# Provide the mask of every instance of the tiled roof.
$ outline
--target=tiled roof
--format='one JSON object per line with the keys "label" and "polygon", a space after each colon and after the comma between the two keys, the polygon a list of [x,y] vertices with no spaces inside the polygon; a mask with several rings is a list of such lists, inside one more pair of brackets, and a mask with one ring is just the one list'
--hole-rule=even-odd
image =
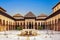
{"label": "tiled roof", "polygon": [[35,18],[37,19],[44,19],[48,16],[42,13],[41,15],[40,13],[40,15]]}
{"label": "tiled roof", "polygon": [[47,15],[46,15],[42,13],[43,14],[41,14],[37,17],[47,17]]}
{"label": "tiled roof", "polygon": [[16,14],[12,17],[24,17],[22,15],[18,13],[19,14]]}
{"label": "tiled roof", "polygon": [[32,12],[28,12],[24,17],[36,17]]}
{"label": "tiled roof", "polygon": [[24,17],[20,14],[15,14],[13,17],[16,19],[24,19]]}

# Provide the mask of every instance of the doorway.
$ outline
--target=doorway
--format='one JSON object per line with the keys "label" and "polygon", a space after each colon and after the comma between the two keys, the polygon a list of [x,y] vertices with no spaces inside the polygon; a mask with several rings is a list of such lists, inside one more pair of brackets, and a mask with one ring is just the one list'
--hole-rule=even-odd
{"label": "doorway", "polygon": [[29,29],[31,29],[32,25],[31,26],[31,22],[29,22]]}

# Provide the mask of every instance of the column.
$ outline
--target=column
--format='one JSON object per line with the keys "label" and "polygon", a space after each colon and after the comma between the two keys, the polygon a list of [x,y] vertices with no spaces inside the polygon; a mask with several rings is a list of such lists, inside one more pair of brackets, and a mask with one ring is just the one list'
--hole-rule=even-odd
{"label": "column", "polygon": [[[5,20],[3,20],[3,25],[2,30],[6,31],[5,30]],[[4,28],[3,29],[3,27],[4,27]]]}
{"label": "column", "polygon": [[0,32],[1,30],[2,20],[0,18]]}
{"label": "column", "polygon": [[31,22],[31,29],[34,29],[32,28],[33,26],[33,22]]}
{"label": "column", "polygon": [[54,19],[54,30],[55,32],[55,27],[56,23]]}
{"label": "column", "polygon": [[51,31],[52,29],[52,20],[51,22]]}
{"label": "column", "polygon": [[10,22],[8,22],[8,28],[10,31]]}
{"label": "column", "polygon": [[38,28],[38,21],[37,23],[37,30]]}
{"label": "column", "polygon": [[23,21],[22,23],[22,30],[23,28]]}
{"label": "column", "polygon": [[12,30],[12,21],[11,23],[10,30]]}
{"label": "column", "polygon": [[37,29],[37,23],[35,21],[35,29]]}
{"label": "column", "polygon": [[8,32],[8,26],[6,25],[8,25],[6,20],[5,22],[6,29]]}
{"label": "column", "polygon": [[15,21],[13,27],[14,31],[16,26],[15,25]]}
{"label": "column", "polygon": [[45,23],[45,30],[46,28],[46,21]]}
{"label": "column", "polygon": [[51,29],[51,20],[50,22],[50,31]]}
{"label": "column", "polygon": [[27,29],[27,22],[25,22],[25,29]]}
{"label": "column", "polygon": [[9,29],[9,22],[7,22],[8,26],[8,31]]}
{"label": "column", "polygon": [[54,24],[52,19],[52,29],[53,31]]}
{"label": "column", "polygon": [[23,27],[24,25],[24,30],[25,28],[25,21]]}
{"label": "column", "polygon": [[35,22],[33,22],[33,29],[35,29]]}
{"label": "column", "polygon": [[27,21],[26,29],[30,28],[28,27],[28,23]]}
{"label": "column", "polygon": [[21,23],[21,26],[19,26],[23,29],[22,25],[22,21]]}
{"label": "column", "polygon": [[9,22],[9,31],[11,28],[11,22]]}
{"label": "column", "polygon": [[49,30],[49,25],[47,21],[47,30]]}
{"label": "column", "polygon": [[57,18],[57,20],[57,32],[58,30],[58,25],[59,23]]}
{"label": "column", "polygon": [[48,23],[48,26],[47,27],[49,31],[49,21]]}
{"label": "column", "polygon": [[60,32],[60,19],[58,19],[58,29]]}

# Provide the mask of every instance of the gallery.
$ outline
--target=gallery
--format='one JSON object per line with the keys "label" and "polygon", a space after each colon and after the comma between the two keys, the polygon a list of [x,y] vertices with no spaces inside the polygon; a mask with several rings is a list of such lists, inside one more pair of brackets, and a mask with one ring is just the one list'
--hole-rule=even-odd
{"label": "gallery", "polygon": [[1,7],[0,8],[0,31],[7,30],[7,31],[10,30],[16,30],[17,27],[21,27],[23,29],[37,29],[37,31],[39,26],[43,27],[43,31],[45,29],[51,30],[60,31],[60,2],[58,3],[52,8],[52,12],[50,16],[49,14],[49,16],[42,13],[43,14],[37,15],[39,16],[34,15],[34,13],[30,11],[31,12],[29,12],[25,15],[23,16],[20,14],[19,13],[14,15],[15,16],[10,16],[7,12],[6,14],[6,10]]}

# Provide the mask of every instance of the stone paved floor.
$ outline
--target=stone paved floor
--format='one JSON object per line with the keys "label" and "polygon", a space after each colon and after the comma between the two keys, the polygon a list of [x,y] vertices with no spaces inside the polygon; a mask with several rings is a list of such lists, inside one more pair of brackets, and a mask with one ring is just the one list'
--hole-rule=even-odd
{"label": "stone paved floor", "polygon": [[[36,36],[32,36],[28,38],[30,38],[30,40],[60,40],[60,31],[55,31],[47,30],[49,31],[45,30],[41,30],[37,32],[41,35]],[[10,31],[3,32],[5,31],[1,32],[0,33],[0,40],[28,40],[26,39],[29,37],[19,36],[16,35],[20,33],[20,31],[12,30]],[[3,35],[6,33],[8,35]]]}

